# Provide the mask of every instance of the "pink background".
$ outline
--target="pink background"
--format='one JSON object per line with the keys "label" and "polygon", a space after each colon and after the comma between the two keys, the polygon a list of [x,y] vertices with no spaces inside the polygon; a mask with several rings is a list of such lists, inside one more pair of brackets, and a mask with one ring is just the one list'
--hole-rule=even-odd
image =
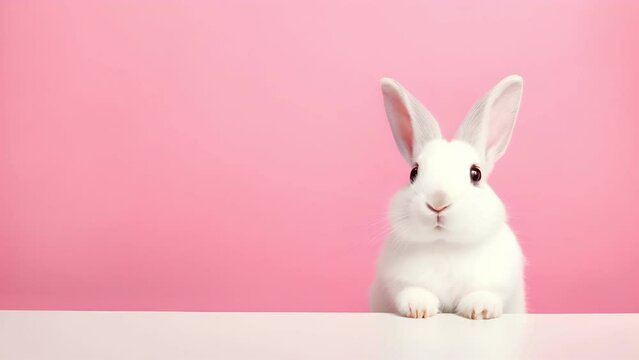
{"label": "pink background", "polygon": [[409,169],[397,152],[384,113],[378,81],[383,75],[397,78],[430,108],[450,137],[473,102],[506,74],[519,73],[525,78],[524,100],[511,146],[490,180],[506,204],[529,261],[527,272],[530,309],[534,312],[639,312],[638,280],[639,220],[639,106],[639,6],[638,2],[374,1],[175,2],[163,1],[15,1],[0,2],[0,309],[365,311],[368,286],[385,227],[383,219],[389,197],[408,180]]}

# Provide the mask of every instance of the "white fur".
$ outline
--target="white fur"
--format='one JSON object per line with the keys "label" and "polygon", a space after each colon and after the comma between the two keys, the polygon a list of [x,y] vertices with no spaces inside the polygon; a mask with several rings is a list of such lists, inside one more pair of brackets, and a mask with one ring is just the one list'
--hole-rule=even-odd
{"label": "white fur", "polygon": [[[509,76],[498,84],[473,107],[458,132],[456,139],[449,141],[442,139],[436,120],[419,102],[394,80],[382,79],[382,88],[387,115],[400,152],[411,165],[420,164],[415,182],[400,190],[391,201],[389,215],[391,232],[382,250],[378,263],[377,276],[371,287],[370,302],[372,311],[397,313],[408,317],[425,318],[441,312],[452,312],[474,319],[489,319],[505,313],[525,313],[525,299],[523,274],[524,258],[516,238],[506,222],[506,214],[503,204],[486,181],[495,163],[503,154],[510,140],[522,93],[522,79],[517,76]],[[480,166],[483,178],[477,183],[471,182],[469,173],[472,165]],[[450,206],[438,214],[428,208],[427,204],[435,207]]]}

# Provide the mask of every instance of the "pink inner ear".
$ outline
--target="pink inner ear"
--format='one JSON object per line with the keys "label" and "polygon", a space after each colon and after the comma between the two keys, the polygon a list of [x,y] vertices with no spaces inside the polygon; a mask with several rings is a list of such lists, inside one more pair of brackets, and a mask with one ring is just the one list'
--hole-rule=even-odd
{"label": "pink inner ear", "polygon": [[398,96],[394,96],[392,102],[393,109],[395,109],[396,115],[395,119],[396,119],[395,123],[397,134],[400,138],[399,139],[405,148],[410,157],[413,155],[413,133],[410,113],[409,112],[404,103],[400,100]]}
{"label": "pink inner ear", "polygon": [[512,127],[515,118],[519,96],[518,92],[519,90],[517,86],[512,86],[504,90],[501,96],[495,100],[490,111],[489,118],[488,134],[487,138],[486,147],[490,152],[499,153],[503,152],[505,145],[507,145]]}

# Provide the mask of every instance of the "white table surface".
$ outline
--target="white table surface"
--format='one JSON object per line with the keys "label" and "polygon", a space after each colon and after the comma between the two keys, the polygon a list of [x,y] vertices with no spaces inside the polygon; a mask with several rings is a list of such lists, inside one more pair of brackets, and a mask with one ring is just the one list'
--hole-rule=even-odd
{"label": "white table surface", "polygon": [[474,358],[499,359],[639,359],[639,314],[511,315],[505,315],[498,319],[483,321],[472,321],[453,315],[440,315],[427,319],[409,319],[387,314],[361,313],[202,313],[154,312],[67,312],[45,311],[0,311],[0,359],[290,359],[459,359]]}

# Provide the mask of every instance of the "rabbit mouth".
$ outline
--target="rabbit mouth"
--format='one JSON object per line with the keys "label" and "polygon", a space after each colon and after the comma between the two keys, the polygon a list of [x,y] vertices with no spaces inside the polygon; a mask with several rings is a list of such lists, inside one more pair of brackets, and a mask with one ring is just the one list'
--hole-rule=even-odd
{"label": "rabbit mouth", "polygon": [[446,230],[445,223],[443,217],[444,216],[438,215],[437,216],[433,218],[434,217],[428,216],[422,217],[421,223],[427,228],[431,228],[437,231],[442,231]]}
{"label": "rabbit mouth", "polygon": [[434,229],[440,231],[442,231],[446,229],[444,225],[443,216],[442,216],[439,214],[437,214],[437,217],[436,217]]}

